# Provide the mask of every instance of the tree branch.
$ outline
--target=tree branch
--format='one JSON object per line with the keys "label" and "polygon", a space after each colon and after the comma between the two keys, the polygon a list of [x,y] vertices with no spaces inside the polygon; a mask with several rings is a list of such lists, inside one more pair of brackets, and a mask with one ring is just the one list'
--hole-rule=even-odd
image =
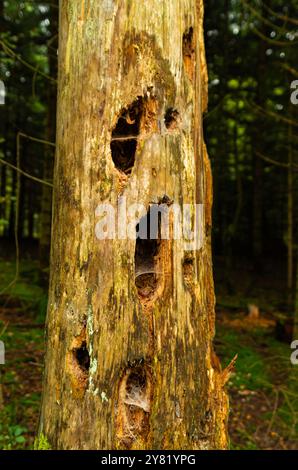
{"label": "tree branch", "polygon": [[275,166],[277,166],[283,168],[288,169],[292,168],[298,171],[298,165],[293,164],[291,165],[287,163],[285,163],[279,162],[269,157],[264,155],[261,153],[257,151],[256,150],[256,155],[263,160]]}
{"label": "tree branch", "polygon": [[12,164],[1,158],[0,159],[0,163],[4,164],[5,165],[18,172],[24,176],[36,182],[46,185],[50,187],[53,187],[53,184],[47,181],[40,179],[39,178],[29,174],[17,167]]}
{"label": "tree branch", "polygon": [[13,51],[4,41],[0,40],[0,44],[5,52],[11,57],[15,58],[20,62],[26,67],[35,73],[37,73],[43,77],[54,83],[57,83],[57,80],[45,73],[39,70],[38,71],[38,66],[35,67],[27,62],[18,54]]}

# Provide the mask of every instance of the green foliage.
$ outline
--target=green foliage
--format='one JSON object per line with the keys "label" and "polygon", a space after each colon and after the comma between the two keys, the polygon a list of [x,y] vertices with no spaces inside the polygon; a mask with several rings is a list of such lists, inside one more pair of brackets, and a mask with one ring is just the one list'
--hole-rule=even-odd
{"label": "green foliage", "polygon": [[[23,310],[29,312],[34,312],[34,320],[38,323],[43,323],[45,319],[47,307],[47,292],[40,285],[40,272],[38,263],[31,261],[21,261],[20,272],[18,280],[9,290],[6,294],[12,297],[14,300],[19,302]],[[15,263],[8,261],[0,260],[0,291],[10,284],[15,276]]]}
{"label": "green foliage", "polygon": [[12,418],[11,411],[8,407],[0,412],[0,449],[5,450],[14,450],[23,449],[26,442],[25,434],[28,430],[26,428],[17,424],[13,423]]}
{"label": "green foliage", "polygon": [[[224,0],[209,0],[205,6],[205,20],[207,63],[210,80],[209,95],[209,109],[205,117],[205,132],[208,150],[212,163],[214,178],[214,235],[213,239],[216,253],[230,259],[233,253],[244,253],[249,257],[253,250],[254,203],[257,199],[256,195],[261,195],[263,207],[260,207],[262,225],[260,229],[267,246],[282,252],[287,206],[287,171],[260,159],[256,152],[282,163],[287,164],[289,146],[292,145],[294,162],[298,162],[296,137],[289,138],[289,125],[286,119],[298,120],[298,106],[290,106],[290,84],[297,76],[297,56],[293,42],[295,35],[295,27],[290,20],[283,24],[278,14],[284,14],[290,19],[296,17],[297,1],[291,3],[286,7],[281,0],[271,1],[271,7],[277,14],[269,13],[266,7],[266,2],[235,0],[228,2]],[[297,220],[297,209],[295,208],[294,220]],[[260,174],[255,170],[258,164]],[[297,207],[297,196],[295,191],[295,199]],[[260,179],[255,176],[261,174]]]}
{"label": "green foliage", "polygon": [[231,443],[229,449],[232,450],[259,450],[258,446],[256,444],[249,433],[242,430],[240,430],[239,433],[245,440],[246,444],[245,445],[245,449],[243,446]]}
{"label": "green foliage", "polygon": [[255,390],[261,388],[265,388],[270,382],[267,369],[265,366],[265,360],[247,340],[247,335],[229,328],[221,327],[217,337],[221,341],[218,350],[227,363],[238,353],[238,357],[235,372],[229,382],[229,386],[238,389],[244,389]]}
{"label": "green foliage", "polygon": [[[43,338],[44,334],[43,329],[18,328],[10,325],[8,326],[0,321],[1,340],[5,342],[5,349],[11,353],[7,354],[5,366],[1,366],[1,382],[9,392],[10,400],[4,399],[4,404],[3,408],[0,412],[0,448],[8,450],[12,449],[28,449],[31,445],[31,437],[28,433],[27,423],[31,423],[32,419],[37,420],[38,412],[40,405],[40,393],[31,388],[33,383],[31,376],[35,374],[37,366],[41,378],[43,363],[37,364],[34,356],[36,351],[42,351],[43,347]],[[28,382],[27,383],[24,394],[24,381]]]}
{"label": "green foliage", "polygon": [[38,437],[37,436],[34,442],[34,450],[51,450],[51,447],[46,437],[43,433],[40,433]]}
{"label": "green foliage", "polygon": [[[0,448],[5,450],[28,449],[33,443],[29,428],[33,419],[37,419],[40,402],[40,394],[34,381],[37,373],[40,375],[39,384],[43,366],[41,354],[44,346],[44,333],[43,328],[35,327],[35,323],[44,323],[44,308],[46,295],[43,290],[38,284],[38,273],[37,264],[28,261],[21,264],[20,279],[11,290],[6,292],[0,300],[10,311],[10,322],[0,321],[0,330],[1,340],[4,341],[7,354],[5,366],[1,366],[1,381],[5,390],[9,390],[9,401],[4,395],[4,404],[0,414]],[[13,278],[15,268],[14,263],[7,262],[0,260],[0,290],[8,285]],[[36,362],[36,352],[41,359]]]}
{"label": "green foliage", "polygon": [[[228,384],[228,388],[232,396],[245,397],[256,393],[267,398],[271,404],[270,411],[263,412],[262,421],[267,429],[275,429],[279,436],[298,442],[298,379],[297,372],[290,362],[290,346],[275,340],[271,331],[260,329],[247,331],[220,325],[216,338],[216,350],[221,358],[223,367],[227,365],[233,356],[238,353],[235,370]],[[259,444],[254,440],[255,428],[254,423],[248,420],[237,427],[237,437],[236,442],[231,440],[231,449],[243,449],[250,450],[259,449]],[[233,399],[231,406],[233,412]],[[257,413],[262,414],[261,409]]]}

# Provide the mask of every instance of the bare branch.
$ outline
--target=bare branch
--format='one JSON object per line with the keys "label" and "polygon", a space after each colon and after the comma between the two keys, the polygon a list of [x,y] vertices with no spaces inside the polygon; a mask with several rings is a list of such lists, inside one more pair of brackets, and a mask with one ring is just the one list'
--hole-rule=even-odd
{"label": "bare branch", "polygon": [[29,174],[26,172],[17,167],[12,164],[1,158],[0,159],[0,163],[1,163],[9,167],[18,172],[24,176],[34,181],[48,186],[53,187],[53,184],[47,181],[40,179],[39,178]]}
{"label": "bare branch", "polygon": [[267,162],[275,166],[276,166],[287,169],[294,168],[292,169],[298,170],[298,165],[293,164],[291,165],[288,163],[283,163],[275,160],[269,157],[264,155],[261,153],[257,151],[256,154],[258,157]]}
{"label": "bare branch", "polygon": [[43,77],[54,83],[57,83],[57,80],[45,73],[39,70],[37,65],[36,67],[30,64],[23,59],[20,55],[16,53],[2,40],[0,40],[0,44],[5,52],[11,57],[15,58],[26,67],[35,73],[37,73]]}

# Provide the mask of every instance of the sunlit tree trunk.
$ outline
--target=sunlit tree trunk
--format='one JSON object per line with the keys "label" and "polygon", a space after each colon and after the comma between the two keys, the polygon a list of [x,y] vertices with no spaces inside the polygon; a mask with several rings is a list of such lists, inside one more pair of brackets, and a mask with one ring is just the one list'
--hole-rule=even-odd
{"label": "sunlit tree trunk", "polygon": [[[219,362],[212,349],[214,330],[214,297],[210,241],[212,192],[210,167],[202,136],[202,115],[207,99],[207,79],[203,35],[203,6],[200,0],[113,0],[66,1],[61,0],[60,27],[57,150],[54,177],[54,212],[50,286],[47,325],[47,349],[43,398],[39,432],[52,448],[65,449],[157,448],[164,449],[202,449],[225,448],[227,444],[226,423],[228,403],[224,387],[229,371],[221,372]],[[153,251],[150,243],[128,239],[98,240],[94,230],[99,219],[94,212],[100,203],[109,203],[116,208],[120,196],[126,197],[127,205],[138,202],[148,208],[152,202],[187,204],[204,203],[204,216],[199,220],[204,242],[199,250],[186,251],[183,239],[157,241]]]}

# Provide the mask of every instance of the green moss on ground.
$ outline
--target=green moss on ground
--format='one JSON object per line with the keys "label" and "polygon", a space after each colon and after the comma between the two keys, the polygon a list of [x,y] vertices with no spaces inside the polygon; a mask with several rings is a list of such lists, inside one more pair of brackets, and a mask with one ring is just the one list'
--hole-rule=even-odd
{"label": "green moss on ground", "polygon": [[272,330],[262,329],[250,331],[236,329],[219,324],[217,329],[216,342],[216,350],[221,359],[224,368],[235,354],[238,354],[236,368],[228,384],[228,389],[230,396],[230,437],[232,449],[256,449],[297,448],[298,444],[298,370],[290,362],[291,349],[288,344],[277,341]]}

